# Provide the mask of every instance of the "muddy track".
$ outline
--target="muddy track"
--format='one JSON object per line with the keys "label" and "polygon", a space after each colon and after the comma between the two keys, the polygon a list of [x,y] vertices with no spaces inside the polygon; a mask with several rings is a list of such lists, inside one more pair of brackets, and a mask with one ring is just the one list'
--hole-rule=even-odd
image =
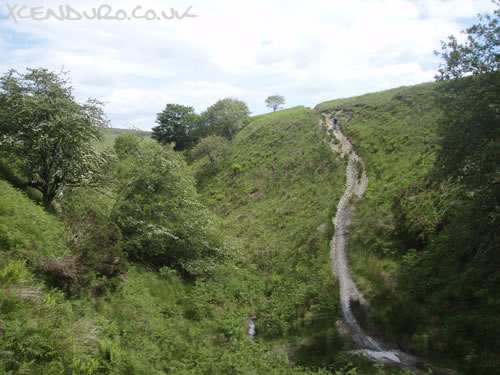
{"label": "muddy track", "polygon": [[368,186],[368,179],[364,162],[356,153],[352,145],[339,128],[333,126],[333,121],[326,115],[325,120],[329,129],[333,129],[333,133],[338,143],[331,142],[330,145],[334,152],[339,153],[343,159],[347,158],[346,177],[346,183],[345,190],[338,204],[336,214],[333,220],[335,232],[331,242],[330,260],[333,273],[339,279],[340,298],[344,322],[344,332],[359,348],[352,353],[364,356],[378,362],[403,368],[407,368],[420,373],[426,373],[427,368],[431,368],[434,374],[446,374],[446,372],[429,365],[415,357],[401,351],[389,348],[382,342],[368,335],[359,324],[351,309],[351,303],[357,301],[363,306],[367,306],[366,302],[353,281],[348,264],[347,256],[348,224],[353,211],[351,201],[353,197],[362,198]]}

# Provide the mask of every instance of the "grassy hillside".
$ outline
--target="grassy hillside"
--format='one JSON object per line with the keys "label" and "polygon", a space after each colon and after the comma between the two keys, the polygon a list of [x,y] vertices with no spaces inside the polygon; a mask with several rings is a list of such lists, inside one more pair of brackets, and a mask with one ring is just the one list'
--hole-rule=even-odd
{"label": "grassy hillside", "polygon": [[0,373],[5,374],[160,374],[171,373],[182,374],[267,373],[307,373],[297,369],[291,369],[284,360],[286,352],[272,346],[258,346],[251,343],[246,334],[245,327],[248,311],[246,306],[255,294],[250,287],[259,280],[244,270],[237,272],[234,264],[222,265],[210,280],[200,280],[196,283],[184,281],[171,269],[165,268],[156,273],[130,263],[125,282],[118,289],[99,295],[90,289],[78,295],[67,295],[48,278],[40,260],[50,260],[54,265],[73,253],[66,243],[68,228],[4,181],[0,181],[0,312]]}
{"label": "grassy hillside", "polygon": [[[324,128],[319,125],[320,116],[310,110],[300,107],[256,118],[240,132],[232,142],[232,151],[223,169],[216,174],[207,176],[199,183],[200,192],[206,203],[222,218],[224,230],[233,241],[234,247],[238,249],[239,262],[253,269],[263,281],[264,294],[269,296],[254,307],[258,317],[258,336],[280,337],[293,333],[312,322],[312,311],[326,309],[321,313],[337,315],[336,300],[336,290],[328,268],[328,244],[332,230],[331,219],[344,184],[343,164],[333,154],[324,140],[326,133]],[[272,314],[272,309],[280,309],[285,319],[281,320]],[[199,160],[194,168],[199,168],[206,160]],[[299,305],[302,311],[296,311]]]}
{"label": "grassy hillside", "polygon": [[[232,150],[218,174],[202,174],[202,197],[219,216],[217,222],[227,239],[230,258],[215,266],[211,275],[188,281],[168,266],[152,273],[146,267],[129,263],[124,282],[102,289],[102,277],[95,271],[89,272],[90,278],[75,280],[89,286],[83,290],[62,288],[50,275],[56,267],[62,276],[69,266],[79,265],[80,254],[75,252],[75,239],[82,244],[76,249],[100,252],[101,246],[112,239],[104,237],[109,224],[104,216],[112,204],[112,195],[101,189],[85,188],[66,194],[61,203],[65,214],[63,222],[48,214],[21,193],[2,180],[0,199],[2,259],[0,304],[2,331],[0,342],[1,372],[6,374],[29,373],[52,374],[211,374],[256,373],[291,374],[326,373],[323,367],[348,370],[355,366],[342,351],[347,348],[334,327],[339,316],[337,288],[328,265],[328,243],[332,233],[330,220],[344,183],[343,164],[333,155],[324,141],[325,131],[319,124],[318,114],[303,107],[256,118],[236,138],[231,146]],[[257,344],[252,343],[246,332],[248,317],[257,317]],[[53,266],[49,271],[39,265],[36,249],[40,249]],[[194,166],[203,169],[205,160],[198,160]]]}
{"label": "grassy hillside", "polygon": [[[442,115],[437,104],[440,95],[439,84],[430,83],[409,87],[403,87],[378,93],[322,103],[316,109],[339,117],[343,129],[365,161],[370,182],[366,196],[359,204],[353,219],[349,246],[350,262],[357,284],[371,303],[372,312],[359,311],[359,317],[368,327],[403,349],[468,373],[494,374],[498,366],[498,342],[495,332],[499,333],[498,304],[498,271],[488,249],[494,249],[494,202],[483,199],[479,202],[474,199],[474,193],[461,185],[439,177],[440,166],[436,166],[436,158],[440,145],[439,122]],[[485,220],[482,212],[488,213],[489,219]]]}
{"label": "grassy hillside", "polygon": [[151,131],[146,131],[130,129],[109,128],[105,128],[103,131],[103,139],[100,144],[100,148],[109,148],[113,147],[115,139],[121,134],[126,133],[131,133],[136,135],[144,139],[151,139]]}
{"label": "grassy hillside", "polygon": [[[290,360],[298,364],[316,367],[321,366],[339,370],[339,366],[348,362],[343,351],[347,344],[339,336],[334,323],[340,318],[337,284],[332,275],[329,264],[329,244],[333,231],[331,221],[345,183],[344,164],[331,150],[326,142],[327,134],[319,114],[302,106],[253,118],[251,122],[235,136],[231,144],[231,151],[216,173],[207,173],[211,163],[205,158],[194,162],[193,167],[198,176],[200,192],[205,202],[221,219],[222,229],[237,251],[237,268],[246,270],[253,278],[251,288],[257,291],[257,298],[250,307],[249,313],[257,318],[257,341],[260,345],[268,343],[288,348]],[[368,373],[374,370],[368,365]]]}
{"label": "grassy hillside", "polygon": [[[439,139],[435,84],[425,84],[319,104],[316,111],[299,107],[255,117],[230,141],[213,137],[202,152],[186,153],[190,166],[169,148],[142,147],[138,142],[127,143],[100,178],[99,185],[65,190],[58,200],[61,211],[55,216],[47,213],[5,181],[0,180],[0,373],[81,374],[327,374],[344,375],[401,373],[350,355],[351,344],[340,336],[335,323],[341,318],[337,283],[330,270],[329,243],[334,231],[331,221],[345,184],[345,162],[331,152],[321,112],[335,114],[366,164],[370,181],[366,197],[358,203],[350,231],[350,262],[357,283],[371,304],[371,311],[356,310],[363,324],[393,345],[467,373],[493,373],[497,367],[498,297],[496,264],[481,254],[489,254],[475,238],[483,239],[494,223],[493,216],[476,229],[482,211],[479,207],[467,222],[474,191],[464,192],[448,181],[434,180]],[[174,240],[167,251],[185,252],[187,240],[178,241],[184,233],[197,233],[203,246],[205,228],[213,228],[222,242],[217,262],[204,262],[208,272],[187,276],[172,263],[151,266],[125,261],[125,252],[140,239],[146,256],[154,238],[158,247],[165,245],[162,235]],[[183,206],[203,208],[198,199],[216,215],[206,215],[207,225],[196,225]],[[129,225],[117,228],[117,209],[126,206],[122,216],[140,232],[139,238]],[[248,319],[256,320],[256,343],[247,336]],[[101,147],[109,147],[122,130],[111,130]],[[2,176],[15,184],[16,180],[8,165],[1,165]],[[195,176],[199,195],[194,191],[191,171]]]}

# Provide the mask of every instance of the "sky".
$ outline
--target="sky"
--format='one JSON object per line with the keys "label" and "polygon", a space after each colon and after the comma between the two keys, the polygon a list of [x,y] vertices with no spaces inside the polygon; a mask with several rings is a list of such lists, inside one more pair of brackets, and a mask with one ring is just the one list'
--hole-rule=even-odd
{"label": "sky", "polygon": [[[90,1],[11,0],[0,3],[0,75],[12,68],[24,73],[26,68],[46,68],[52,71],[69,71],[75,98],[84,103],[90,96],[106,103],[104,108],[112,127],[150,129],[155,125],[156,115],[169,103],[191,106],[199,113],[220,99],[231,97],[245,101],[253,115],[269,112],[264,103],[268,96],[278,94],[285,97],[285,108],[301,105],[313,107],[320,102],[417,83],[432,81],[441,60],[432,54],[449,35],[460,36],[460,31],[476,22],[478,13],[491,13],[495,6],[490,0],[199,0],[120,0]],[[94,8],[101,15],[101,19],[85,19],[83,12],[92,17]],[[67,14],[69,7],[71,19],[60,19],[59,5]]]}

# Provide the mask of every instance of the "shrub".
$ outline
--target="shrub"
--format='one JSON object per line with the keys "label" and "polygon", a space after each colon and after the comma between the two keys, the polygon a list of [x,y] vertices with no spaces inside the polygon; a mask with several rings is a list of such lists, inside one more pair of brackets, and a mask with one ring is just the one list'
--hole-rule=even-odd
{"label": "shrub", "polygon": [[121,178],[125,188],[118,198],[113,214],[113,218],[122,231],[124,248],[131,259],[149,264],[156,268],[167,266],[173,267],[189,274],[201,274],[209,271],[212,266],[208,258],[221,256],[221,245],[211,224],[211,219],[206,208],[199,203],[193,179],[182,157],[174,152],[171,147],[164,147],[157,144],[149,144],[148,147],[142,147],[137,158],[128,159]]}

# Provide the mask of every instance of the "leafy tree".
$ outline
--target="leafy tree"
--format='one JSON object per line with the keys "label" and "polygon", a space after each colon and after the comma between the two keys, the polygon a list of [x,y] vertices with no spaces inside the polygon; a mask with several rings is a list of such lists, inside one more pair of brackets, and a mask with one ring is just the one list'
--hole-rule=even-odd
{"label": "leafy tree", "polygon": [[0,150],[11,162],[26,181],[26,186],[33,187],[42,193],[44,206],[48,208],[57,194],[64,185],[76,186],[89,181],[105,161],[104,155],[98,150],[96,142],[100,137],[100,129],[107,124],[100,102],[94,99],[89,99],[86,104],[80,104],[75,101],[65,73],[56,74],[45,69],[29,69],[25,75],[12,69],[0,79]]}
{"label": "leafy tree", "polygon": [[284,105],[285,104],[285,100],[283,96],[277,95],[273,95],[271,96],[270,96],[265,100],[266,106],[274,111],[275,111],[280,108],[280,106]]}
{"label": "leafy tree", "polygon": [[140,137],[133,133],[126,132],[121,134],[115,139],[113,147],[115,152],[119,159],[124,159],[130,155],[136,155],[139,151],[139,145],[142,140]]}
{"label": "leafy tree", "polygon": [[196,128],[199,122],[199,115],[195,114],[194,108],[177,104],[167,104],[164,110],[157,114],[157,118],[156,123],[160,124],[153,128],[153,133],[152,137],[158,141],[165,144],[170,143],[175,143],[175,150],[181,151],[191,146],[194,140],[193,132]]}
{"label": "leafy tree", "polygon": [[434,52],[445,60],[440,66],[436,79],[443,82],[440,91],[440,103],[444,114],[439,128],[441,149],[438,156],[438,164],[442,174],[453,177],[471,186],[480,186],[486,181],[493,182],[496,172],[496,161],[498,157],[498,113],[500,102],[500,83],[498,49],[500,42],[500,28],[498,27],[499,9],[492,16],[480,16],[480,23],[466,29],[467,39],[466,44],[459,44],[455,37],[451,36],[448,43],[442,43],[442,53]]}
{"label": "leafy tree", "polygon": [[498,9],[493,16],[481,16],[479,23],[466,30],[467,38],[463,45],[451,36],[448,43],[442,43],[442,52],[435,52],[444,59],[436,78],[440,83],[437,90],[437,102],[442,113],[436,130],[439,136],[435,166],[425,182],[408,184],[395,201],[397,224],[396,233],[403,234],[407,244],[416,247],[403,256],[400,273],[400,284],[416,304],[422,306],[432,321],[427,330],[433,332],[432,326],[442,327],[443,346],[455,359],[463,373],[497,374],[499,343],[495,332],[499,332],[498,304],[491,301],[500,301],[498,285],[500,281],[496,259],[499,246],[498,228],[500,227],[498,170],[499,132],[498,121],[500,77],[498,70]]}
{"label": "leafy tree", "polygon": [[479,15],[480,23],[472,26],[464,31],[467,35],[467,41],[463,44],[459,44],[455,36],[450,36],[447,43],[442,41],[442,52],[434,51],[435,55],[440,56],[444,61],[440,65],[436,79],[441,80],[448,80],[452,78],[459,78],[471,73],[474,74],[489,73],[497,71],[500,64],[500,60],[498,56],[498,48],[500,45],[500,29],[498,25],[498,19],[500,15],[500,9],[496,9],[493,16],[487,15]]}
{"label": "leafy tree", "polygon": [[205,129],[205,136],[214,134],[220,136],[230,139],[238,132],[245,123],[250,113],[247,105],[242,101],[232,98],[226,98],[219,101],[207,109],[202,115],[202,122]]}
{"label": "leafy tree", "polygon": [[185,273],[196,275],[210,271],[210,260],[221,254],[221,247],[217,236],[210,224],[211,220],[206,208],[199,203],[194,181],[185,162],[179,154],[174,152],[170,146],[165,147],[156,143],[149,143],[139,146],[139,153],[122,161],[122,169],[120,173],[119,194],[112,216],[123,233],[123,247],[131,259],[149,264],[159,269],[163,266],[175,267]]}
{"label": "leafy tree", "polygon": [[207,156],[209,163],[209,170],[213,173],[217,172],[225,158],[230,154],[231,150],[229,141],[225,138],[220,136],[208,136],[199,142],[194,148],[191,153],[191,156],[196,159],[200,159]]}

